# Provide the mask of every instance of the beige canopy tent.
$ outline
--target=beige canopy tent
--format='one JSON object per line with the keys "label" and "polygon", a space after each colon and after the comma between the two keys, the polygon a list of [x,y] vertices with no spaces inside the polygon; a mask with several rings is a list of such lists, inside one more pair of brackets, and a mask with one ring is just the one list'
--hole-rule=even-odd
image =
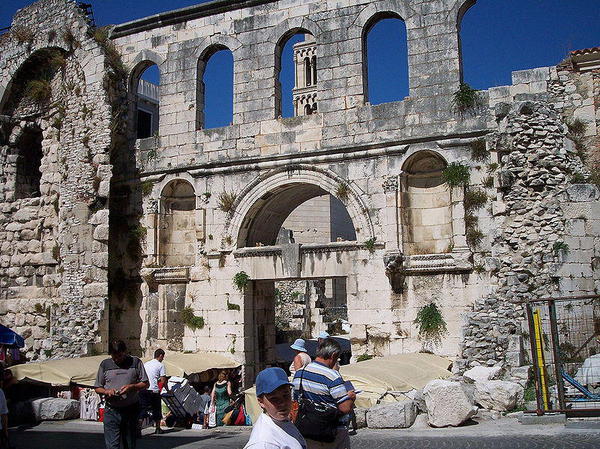
{"label": "beige canopy tent", "polygon": [[[408,392],[414,389],[421,389],[431,380],[450,377],[451,373],[448,369],[451,363],[448,359],[433,354],[421,353],[410,353],[389,356],[342,366],[339,371],[345,381],[351,381],[356,390],[362,390],[357,396],[356,406],[360,408],[370,408],[380,402],[393,402],[397,400],[394,395],[385,394],[392,392]],[[262,411],[256,399],[254,386],[244,392],[246,408],[254,423]]]}
{"label": "beige canopy tent", "polygon": [[[54,360],[17,365],[10,367],[14,377],[20,381],[26,379],[51,384],[57,386],[67,386],[71,383],[87,386],[94,386],[99,365],[108,355]],[[220,354],[200,352],[202,353],[167,353],[164,360],[167,376],[182,376],[194,373],[200,373],[212,369],[225,369],[238,367],[240,364]]]}

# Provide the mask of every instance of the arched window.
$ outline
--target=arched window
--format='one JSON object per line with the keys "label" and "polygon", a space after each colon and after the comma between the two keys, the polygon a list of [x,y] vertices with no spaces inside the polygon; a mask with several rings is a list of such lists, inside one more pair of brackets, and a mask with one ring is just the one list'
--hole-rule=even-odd
{"label": "arched window", "polygon": [[[598,33],[593,31],[598,29],[598,2],[593,2],[596,8],[575,7],[573,2],[566,3],[557,1],[524,1],[518,3],[518,14],[511,8],[507,8],[506,2],[490,0],[471,1],[465,2],[458,15],[459,33],[461,53],[462,80],[475,89],[485,89],[496,86],[512,85],[512,71],[557,65],[570,51],[598,46]],[[523,33],[525,29],[528,35],[528,39],[513,39]],[[578,2],[582,7],[585,3]]]}
{"label": "arched window", "polygon": [[291,117],[295,115],[303,115],[307,110],[303,107],[293,107],[299,103],[297,95],[302,95],[307,87],[316,88],[316,43],[313,36],[305,29],[294,29],[282,37],[276,47],[276,94],[275,117]]}
{"label": "arched window", "polygon": [[42,130],[37,126],[30,126],[24,130],[17,140],[14,147],[11,151],[16,157],[15,184],[15,199],[29,198],[40,196],[40,188],[41,174],[40,167],[43,154],[42,149]]}
{"label": "arched window", "polygon": [[407,37],[405,23],[400,17],[392,13],[376,15],[366,24],[363,36],[363,70],[365,103],[378,104],[402,100],[409,95],[408,62]]}
{"label": "arched window", "polygon": [[198,129],[223,127],[233,124],[233,54],[227,47],[220,45],[215,45],[205,51],[198,64],[198,88],[197,93]]}
{"label": "arched window", "polygon": [[169,266],[188,266],[195,264],[196,242],[196,234],[195,217],[196,199],[193,186],[185,180],[176,180],[169,183],[163,190],[161,197],[161,210],[159,238],[159,264]]}
{"label": "arched window", "polygon": [[136,138],[140,139],[151,137],[158,134],[159,126],[160,81],[160,72],[158,66],[152,62],[146,61],[138,66],[138,75],[134,77],[134,88],[136,103]]}
{"label": "arched window", "polygon": [[452,211],[451,192],[447,185],[443,182],[442,173],[446,166],[446,162],[437,154],[429,151],[419,151],[409,158],[404,165],[403,169],[401,189],[401,208],[402,232],[404,251],[406,255],[445,253],[452,247],[453,230],[452,225]]}
{"label": "arched window", "polygon": [[304,61],[305,76],[304,74],[306,86],[307,85],[308,86],[312,85],[312,81],[311,64],[310,60],[307,56],[306,58],[305,56]]}

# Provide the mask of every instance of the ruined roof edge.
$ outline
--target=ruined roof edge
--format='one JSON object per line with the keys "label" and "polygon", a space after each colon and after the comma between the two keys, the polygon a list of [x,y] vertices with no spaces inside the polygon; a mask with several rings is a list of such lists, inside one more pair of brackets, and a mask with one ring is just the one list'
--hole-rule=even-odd
{"label": "ruined roof edge", "polygon": [[277,0],[214,0],[209,2],[161,13],[115,26],[111,33],[111,38],[117,38],[163,26],[179,23],[203,17],[234,10],[276,2]]}

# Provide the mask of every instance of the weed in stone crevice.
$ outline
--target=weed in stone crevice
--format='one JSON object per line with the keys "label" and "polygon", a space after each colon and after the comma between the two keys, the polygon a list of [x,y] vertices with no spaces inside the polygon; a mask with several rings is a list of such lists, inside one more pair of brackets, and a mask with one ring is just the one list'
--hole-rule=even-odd
{"label": "weed in stone crevice", "polygon": [[10,32],[15,38],[19,43],[24,43],[31,44],[34,39],[34,34],[32,30],[28,28],[20,26],[10,28]]}
{"label": "weed in stone crevice", "polygon": [[434,345],[440,343],[442,338],[447,332],[447,325],[440,310],[436,304],[433,302],[420,308],[413,323],[419,327],[418,338]]}
{"label": "weed in stone crevice", "polygon": [[375,246],[377,238],[376,237],[372,237],[364,242],[364,245],[367,250],[371,253],[374,253],[375,249]]}
{"label": "weed in stone crevice", "polygon": [[486,188],[493,188],[494,184],[494,180],[493,176],[488,176],[482,180],[482,185]]}
{"label": "weed in stone crevice", "polygon": [[52,95],[52,89],[50,81],[45,79],[35,79],[29,81],[26,86],[25,91],[25,95],[32,100],[39,104],[46,104],[50,99]]}
{"label": "weed in stone crevice", "polygon": [[470,229],[466,229],[466,233],[465,238],[466,236],[467,244],[472,248],[478,248],[483,240],[484,239],[484,235],[479,229],[475,228],[468,228]]}
{"label": "weed in stone crevice", "polygon": [[140,187],[141,187],[142,196],[147,196],[152,192],[154,184],[152,181],[146,180],[142,182]]}
{"label": "weed in stone crevice", "polygon": [[556,255],[561,254],[565,254],[569,252],[569,245],[566,243],[562,241],[555,241],[552,248],[553,251]]}
{"label": "weed in stone crevice", "polygon": [[490,174],[497,170],[499,166],[499,164],[497,163],[489,163],[488,165],[487,163],[486,170],[488,174]]}
{"label": "weed in stone crevice", "polygon": [[236,273],[233,278],[233,282],[236,288],[241,292],[243,292],[247,284],[250,279],[249,275],[245,272],[243,271],[239,271],[241,272]]}
{"label": "weed in stone crevice", "polygon": [[232,212],[234,207],[235,202],[237,198],[236,193],[224,191],[219,194],[217,204],[218,209],[226,213]]}
{"label": "weed in stone crevice", "polygon": [[464,206],[466,211],[472,211],[481,209],[488,202],[489,198],[485,191],[477,188],[469,188],[465,191],[464,200]]}
{"label": "weed in stone crevice", "polygon": [[457,162],[453,162],[444,169],[442,173],[442,180],[450,187],[465,186],[469,184],[470,178],[470,171],[469,167],[463,164]]}
{"label": "weed in stone crevice", "polygon": [[469,147],[470,147],[472,161],[473,160],[477,162],[482,162],[490,158],[490,152],[487,146],[485,139],[478,139],[470,143]]}
{"label": "weed in stone crevice", "polygon": [[227,310],[233,310],[240,311],[240,305],[233,303],[231,303],[228,299],[227,301]]}
{"label": "weed in stone crevice", "polygon": [[343,182],[341,182],[337,184],[335,195],[339,200],[343,202],[347,201],[349,197],[350,189],[347,183]]}
{"label": "weed in stone crevice", "polygon": [[183,309],[181,313],[181,318],[184,324],[190,328],[190,329],[195,330],[204,328],[205,324],[204,318],[200,316],[196,316],[191,306],[188,306]]}
{"label": "weed in stone crevice", "polygon": [[458,90],[454,93],[452,102],[455,112],[459,113],[462,117],[468,113],[475,113],[483,104],[483,100],[479,92],[466,83],[461,83]]}

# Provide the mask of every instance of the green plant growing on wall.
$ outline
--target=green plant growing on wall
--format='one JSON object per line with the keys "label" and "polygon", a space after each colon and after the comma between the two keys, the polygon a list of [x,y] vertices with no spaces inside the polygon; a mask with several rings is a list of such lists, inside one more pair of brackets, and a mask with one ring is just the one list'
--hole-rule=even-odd
{"label": "green plant growing on wall", "polygon": [[488,176],[482,180],[482,185],[486,188],[492,188],[494,185],[494,177],[490,175],[491,176]]}
{"label": "green plant growing on wall", "polygon": [[226,213],[229,213],[233,211],[234,206],[237,196],[235,193],[225,191],[220,193],[218,197],[217,204],[218,209]]}
{"label": "green plant growing on wall", "polygon": [[488,159],[490,155],[490,152],[487,146],[485,139],[478,139],[470,143],[471,158],[477,162],[482,162]]}
{"label": "green plant growing on wall", "polygon": [[343,202],[347,201],[349,197],[350,189],[347,183],[343,182],[339,182],[336,187],[336,190],[335,195],[339,200]]}
{"label": "green plant growing on wall", "polygon": [[453,162],[444,169],[442,173],[442,180],[450,187],[465,186],[469,184],[470,178],[470,171],[469,167],[465,165],[458,162]]}
{"label": "green plant growing on wall", "polygon": [[468,245],[472,248],[478,248],[480,245],[484,238],[484,234],[480,230],[476,228],[467,228],[465,237]]}
{"label": "green plant growing on wall", "polygon": [[224,239],[224,241],[225,245],[230,246],[233,244],[233,239],[231,235],[226,235]]}
{"label": "green plant growing on wall", "polygon": [[71,51],[75,49],[80,47],[80,43],[79,42],[72,31],[68,28],[67,28],[62,31],[62,36],[65,42]]}
{"label": "green plant growing on wall", "polygon": [[236,273],[233,278],[233,282],[236,288],[242,293],[247,284],[250,278],[249,277],[247,273],[243,271],[239,271],[241,272]]}
{"label": "green plant growing on wall", "polygon": [[413,323],[419,327],[418,338],[431,345],[436,345],[440,343],[442,338],[447,332],[447,326],[441,312],[436,304],[433,302],[420,308]]}
{"label": "green plant growing on wall", "polygon": [[41,314],[45,313],[45,309],[40,303],[36,303],[34,306],[34,312],[40,314]]}
{"label": "green plant growing on wall", "polygon": [[585,122],[579,118],[574,119],[566,122],[568,133],[570,137],[582,138],[585,134],[588,126],[586,122]]}
{"label": "green plant growing on wall", "polygon": [[494,172],[498,169],[499,165],[498,163],[489,163],[488,165],[487,163],[486,170],[488,174],[490,174]]}
{"label": "green plant growing on wall", "polygon": [[375,246],[377,238],[376,237],[372,237],[364,242],[364,245],[367,250],[371,253],[374,253],[375,249]]}
{"label": "green plant growing on wall", "polygon": [[358,356],[357,355],[356,362],[360,362],[373,359],[374,356],[366,353],[365,353]]}
{"label": "green plant growing on wall", "polygon": [[151,148],[147,150],[146,155],[146,162],[150,162],[157,159],[158,155],[157,149],[155,148]]}
{"label": "green plant growing on wall", "polygon": [[182,310],[181,315],[182,320],[184,324],[188,327],[193,330],[201,329],[205,326],[205,322],[203,317],[195,315],[194,311],[191,306],[187,306]]}
{"label": "green plant growing on wall", "polygon": [[20,26],[12,27],[10,31],[11,33],[19,43],[26,43],[31,44],[34,39],[34,34],[32,30],[28,28]]}
{"label": "green plant growing on wall", "polygon": [[32,100],[38,104],[46,104],[50,99],[52,95],[52,88],[49,80],[43,79],[35,79],[29,81],[26,86],[25,91],[25,95]]}
{"label": "green plant growing on wall", "polygon": [[231,354],[235,354],[235,346],[237,338],[237,336],[235,335],[232,336],[231,346],[229,350],[229,351]]}
{"label": "green plant growing on wall", "polygon": [[464,200],[464,206],[466,211],[471,211],[478,210],[485,206],[485,205],[489,199],[485,191],[475,188],[469,188],[465,191]]}
{"label": "green plant growing on wall", "polygon": [[231,303],[228,299],[227,301],[227,310],[233,310],[240,311],[240,305],[233,303]]}
{"label": "green plant growing on wall", "polygon": [[569,245],[566,243],[562,241],[555,241],[552,248],[553,252],[557,255],[561,254],[567,254],[569,251]]}
{"label": "green plant growing on wall", "polygon": [[141,225],[136,225],[129,228],[129,233],[131,237],[139,241],[140,240],[144,238],[147,234],[147,228]]}
{"label": "green plant growing on wall", "polygon": [[152,192],[154,184],[152,181],[146,180],[141,183],[141,191],[143,196],[147,196]]}
{"label": "green plant growing on wall", "polygon": [[479,92],[466,83],[461,83],[458,90],[454,93],[452,102],[455,111],[461,115],[465,115],[467,113],[473,113],[483,105],[483,100]]}
{"label": "green plant growing on wall", "polygon": [[586,183],[586,178],[582,173],[576,172],[575,174],[574,172],[571,178],[571,183],[576,184]]}

